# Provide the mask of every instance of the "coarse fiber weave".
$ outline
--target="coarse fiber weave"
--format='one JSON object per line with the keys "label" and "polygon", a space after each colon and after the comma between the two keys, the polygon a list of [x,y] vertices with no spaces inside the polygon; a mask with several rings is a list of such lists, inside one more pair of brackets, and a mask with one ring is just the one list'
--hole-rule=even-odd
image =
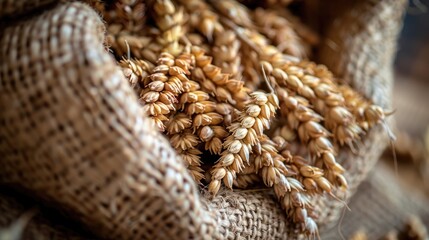
{"label": "coarse fiber weave", "polygon": [[[401,178],[397,178],[394,172],[383,164],[378,164],[370,173],[368,177],[361,183],[356,193],[351,199],[349,206],[353,211],[346,211],[345,216],[340,226],[335,226],[328,230],[323,232],[321,239],[341,239],[338,232],[340,230],[344,236],[348,237],[360,230],[364,230],[368,235],[368,239],[380,239],[392,230],[400,231],[405,221],[412,215],[419,216],[425,225],[429,227],[429,209],[427,209],[429,201],[414,193],[410,193],[409,189],[401,188]],[[89,233],[81,230],[80,226],[60,215],[52,213],[50,209],[40,204],[36,205],[31,198],[27,199],[21,195],[6,188],[0,190],[0,211],[2,214],[0,218],[0,226],[9,226],[6,231],[10,231],[10,224],[15,223],[16,225],[18,219],[23,219],[24,214],[31,213],[34,209],[38,209],[37,215],[32,218],[28,223],[24,225],[23,239],[92,239],[97,238]],[[0,236],[2,236],[2,231],[0,228]]]}
{"label": "coarse fiber weave", "polygon": [[[0,58],[0,183],[21,190],[63,210],[100,237],[115,239],[289,239],[297,238],[296,231],[276,202],[269,191],[223,191],[212,200],[202,194],[165,138],[151,127],[130,87],[112,57],[104,47],[104,25],[99,16],[87,4],[76,2],[61,2],[25,15],[14,15],[28,10],[24,0],[14,5],[7,0],[0,0],[0,6],[9,6],[9,10],[1,10]],[[331,44],[324,44],[320,52],[322,61],[324,51],[328,51],[330,58],[341,60],[340,68],[331,65],[332,61],[325,60],[327,65],[382,106],[388,106],[392,81],[391,66],[397,34],[400,28],[406,0],[364,0],[349,2],[348,10],[340,13],[329,29],[326,41],[334,41],[348,51],[326,50]],[[384,147],[387,134],[379,127],[367,133],[357,155],[345,150],[340,153],[339,160],[348,171],[347,178],[351,189],[346,193],[335,193],[340,197],[350,197],[375,163]],[[331,198],[317,198],[318,223],[322,231],[338,220],[341,203]],[[35,7],[46,1],[31,1]],[[365,80],[365,89],[361,88],[361,80]],[[379,52],[380,40],[385,47]],[[368,71],[375,66],[378,71]],[[346,34],[346,29],[355,29]]]}

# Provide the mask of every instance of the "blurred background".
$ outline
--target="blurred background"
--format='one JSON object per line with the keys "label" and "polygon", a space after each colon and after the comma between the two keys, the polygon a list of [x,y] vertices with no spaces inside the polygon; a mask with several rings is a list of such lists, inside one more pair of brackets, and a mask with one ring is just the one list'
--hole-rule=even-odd
{"label": "blurred background", "polygon": [[[398,174],[410,183],[409,187],[417,187],[424,186],[424,191],[429,197],[429,165],[428,161],[429,143],[429,36],[429,0],[422,0],[418,1],[411,1],[405,18],[404,25],[399,41],[398,48],[398,53],[395,64],[396,76],[393,99],[397,129],[395,130],[398,139],[394,146],[397,153],[400,166],[400,170]],[[391,154],[386,153],[385,157],[388,162],[391,160]]]}
{"label": "blurred background", "polygon": [[[393,99],[393,105],[395,125],[393,130],[397,138],[394,144],[394,153],[392,147],[387,149],[367,180],[359,186],[357,194],[353,196],[349,205],[353,211],[349,212],[345,211],[345,221],[354,223],[337,226],[321,239],[341,239],[339,232],[345,234],[346,238],[355,240],[370,239],[428,239],[429,219],[429,0],[410,0],[402,31],[399,39],[397,56],[394,64],[395,68],[395,81]],[[395,156],[397,158],[398,170],[395,169]]]}
{"label": "blurred background", "polygon": [[418,1],[411,1],[408,9],[398,47],[398,53],[395,64],[396,68],[396,76],[394,105],[397,111],[396,116],[398,127],[415,137],[422,138],[424,133],[427,129],[429,121],[429,113],[427,104],[429,104],[429,12],[429,0],[422,0]]}

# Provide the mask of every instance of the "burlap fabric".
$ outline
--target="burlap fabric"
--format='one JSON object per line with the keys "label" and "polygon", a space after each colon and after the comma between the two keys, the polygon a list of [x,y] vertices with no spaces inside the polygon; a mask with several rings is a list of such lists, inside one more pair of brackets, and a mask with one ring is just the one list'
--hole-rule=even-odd
{"label": "burlap fabric", "polygon": [[[429,201],[417,193],[413,192],[405,191],[401,184],[401,180],[395,176],[394,172],[383,164],[379,164],[372,170],[367,178],[360,185],[356,193],[351,199],[349,206],[353,211],[346,211],[344,218],[340,226],[335,226],[323,233],[321,239],[342,239],[339,235],[340,230],[344,236],[348,237],[360,230],[364,230],[368,235],[368,239],[379,239],[393,229],[400,230],[410,215],[416,215],[420,217],[425,225],[429,227],[429,209],[427,209]],[[81,230],[80,226],[66,218],[58,214],[52,214],[52,210],[29,199],[8,189],[3,189],[0,193],[0,211],[2,214],[0,220],[0,226],[6,226],[17,221],[24,213],[28,213],[29,209],[38,209],[38,214],[24,226],[24,239],[94,239],[95,236]],[[238,199],[235,206],[243,206]],[[2,230],[0,230],[0,236],[2,236]],[[238,208],[237,211],[243,211]]]}
{"label": "burlap fabric", "polygon": [[[104,26],[99,16],[88,6],[79,2],[65,3],[61,2],[24,18],[14,14],[13,4],[7,11],[3,11],[0,44],[0,152],[1,159],[0,183],[21,189],[27,193],[66,211],[74,218],[100,237],[119,239],[190,239],[239,239],[244,238],[267,239],[295,238],[295,230],[275,201],[269,191],[224,191],[214,199],[207,199],[193,182],[182,163],[165,138],[152,128],[145,117],[132,90],[104,46]],[[357,47],[346,51],[332,51],[328,54],[334,59],[342,59],[341,68],[331,68],[359,88],[361,80],[365,79],[365,88],[381,90],[363,91],[380,105],[388,106],[391,81],[391,59],[384,61],[386,55],[392,57],[405,1],[389,0],[384,1],[367,0],[350,2],[349,10],[341,13],[338,21],[356,30],[347,35],[341,35],[336,41],[346,49],[349,44],[377,49],[378,41],[368,41],[382,36],[382,42],[388,46],[383,52],[363,51]],[[336,193],[341,197],[350,197],[375,163],[384,147],[386,136],[382,128],[374,128],[363,140],[362,146],[356,155],[344,150],[340,155],[340,161],[349,172],[346,176],[351,188],[346,194]],[[340,203],[330,197],[317,199],[320,226],[322,231],[338,219],[341,208],[336,208]],[[366,75],[367,68],[354,64],[362,58],[367,59],[363,66],[377,64],[378,73],[370,72]],[[345,28],[342,24],[334,24],[329,31],[338,34]],[[346,21],[350,15],[365,16],[366,20]],[[375,14],[374,9],[385,9],[385,14]],[[19,13],[25,4],[16,4]],[[2,0],[0,6],[8,5]],[[360,75],[349,71],[360,71]]]}

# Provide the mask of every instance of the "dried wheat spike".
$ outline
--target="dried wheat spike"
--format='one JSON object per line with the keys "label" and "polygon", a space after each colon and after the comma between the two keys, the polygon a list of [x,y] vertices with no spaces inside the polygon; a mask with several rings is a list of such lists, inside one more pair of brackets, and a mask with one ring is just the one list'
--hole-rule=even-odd
{"label": "dried wheat spike", "polygon": [[222,72],[229,74],[231,78],[240,79],[242,78],[241,73],[241,57],[239,52],[241,43],[237,37],[235,32],[230,30],[222,29],[218,31],[215,31],[214,40],[214,44],[212,49],[213,59],[214,65],[219,66],[222,70]]}
{"label": "dried wheat spike", "polygon": [[183,51],[183,47],[179,43],[179,39],[184,35],[185,31],[182,25],[184,24],[186,17],[183,8],[175,6],[172,0],[155,0],[153,6],[154,16],[156,24],[160,31],[159,35],[157,38],[158,43],[163,46],[163,51],[168,52],[174,56],[178,55]]}
{"label": "dried wheat spike", "polygon": [[135,91],[136,93],[140,93],[141,89],[142,90],[144,79],[149,75],[153,68],[153,65],[147,61],[135,59],[122,59],[122,60],[118,62],[122,69],[124,75],[128,80],[130,84]]}
{"label": "dried wheat spike", "polygon": [[276,194],[279,198],[283,197],[286,192],[290,192],[292,188],[303,192],[303,188],[300,182],[293,178],[292,179],[292,174],[284,163],[286,160],[283,156],[278,153],[275,143],[269,139],[266,135],[261,135],[259,139],[261,145],[261,149],[259,153],[256,153],[256,157],[254,158],[254,162],[256,170],[260,175],[264,183],[268,187],[273,187]]}
{"label": "dried wheat spike", "polygon": [[[119,59],[129,53],[135,58],[149,60],[154,64],[162,48],[156,46],[150,35],[154,33],[153,28],[150,28],[146,23],[146,4],[141,1],[118,0],[118,1],[103,4],[104,10],[100,13],[107,24],[106,45],[111,48]],[[147,52],[153,51],[157,48],[157,52],[151,57]],[[147,55],[149,58],[143,56],[141,55]]]}
{"label": "dried wheat spike", "polygon": [[[278,141],[286,142],[285,147],[278,149],[279,153],[286,159],[290,160],[291,159],[297,159],[292,156],[301,156],[305,158],[310,158],[308,149],[307,145],[301,143],[298,138],[298,133],[287,125],[287,119],[280,118],[280,122],[284,124],[275,130],[270,137],[279,145]],[[291,165],[293,169],[292,172],[299,173],[298,169]]]}
{"label": "dried wheat spike", "polygon": [[203,142],[205,142],[205,150],[209,150],[211,154],[220,154],[222,150],[222,144],[224,140],[228,135],[228,133],[225,129],[225,127],[220,124],[212,126],[205,126],[199,129],[198,134],[198,135]]}
{"label": "dried wheat spike", "polygon": [[[210,151],[213,154],[220,154],[223,140],[228,134],[223,125],[224,119],[222,113],[224,112],[219,113],[219,105],[210,98],[209,94],[200,90],[200,86],[197,82],[189,80],[186,78],[182,78],[183,91],[184,93],[180,95],[179,106],[189,118],[191,126],[200,140],[205,143],[205,149]],[[184,53],[175,59],[175,65],[183,69],[188,73],[194,67],[195,63],[192,55],[188,53]],[[172,129],[176,132],[185,129],[184,127],[188,127],[189,123],[180,113],[171,124],[167,125],[167,128]]]}
{"label": "dried wheat spike", "polygon": [[302,158],[298,156],[294,156],[292,161],[293,163],[291,169],[298,172],[298,178],[303,185],[306,191],[311,194],[327,192],[328,194],[332,194],[333,187],[327,178],[324,177],[324,171],[317,167],[311,166]]}
{"label": "dried wheat spike", "polygon": [[246,80],[246,87],[253,89],[258,89],[261,83],[262,77],[262,73],[259,71],[254,70],[256,69],[261,69],[260,67],[262,62],[265,61],[271,64],[282,64],[286,62],[285,56],[275,47],[269,44],[269,42],[267,38],[256,31],[248,28],[240,28],[237,26],[229,26],[231,27],[238,28],[238,30],[235,30],[241,41],[242,45],[242,55],[243,63],[244,67],[243,72],[244,79]]}
{"label": "dried wheat spike", "polygon": [[253,12],[252,17],[253,21],[260,31],[263,34],[270,40],[271,44],[275,45],[280,52],[300,58],[304,58],[308,56],[310,49],[310,45],[305,42],[298,36],[293,27],[291,23],[286,19],[278,15],[275,10],[271,10],[260,8],[258,8]]}
{"label": "dried wheat spike", "polygon": [[146,29],[140,32],[140,34],[135,34],[128,31],[124,30],[122,25],[114,23],[107,26],[106,45],[110,47],[118,58],[121,58],[125,56],[130,55],[135,58],[140,59],[144,59],[155,65],[160,53],[162,52],[163,46],[156,41],[156,38],[158,30],[157,29],[146,26]]}
{"label": "dried wheat spike", "polygon": [[[166,128],[170,141],[183,160],[195,181],[198,183],[204,178],[204,172],[201,167],[200,155],[203,153],[196,147],[201,141],[192,129],[193,123],[192,114],[188,114],[185,112],[179,112],[172,116],[166,124]],[[198,83],[182,77],[181,86],[178,84],[170,87],[174,92],[174,89],[182,89],[184,93],[181,96],[182,103],[178,103],[177,105],[182,105],[182,109],[184,108],[188,101],[192,103],[196,98],[198,101],[198,96],[193,95],[189,97],[189,93],[194,93],[198,91],[199,87]],[[192,66],[192,57],[188,54],[183,54],[175,59],[175,65],[180,67],[188,72]]]}
{"label": "dried wheat spike", "polygon": [[[299,61],[301,62],[291,64],[300,68],[301,76],[303,83],[311,87],[313,90],[317,98],[313,100],[313,104],[318,111],[324,114],[326,119],[325,122],[326,127],[334,133],[335,137],[340,143],[342,145],[346,143],[350,146],[354,140],[359,139],[359,135],[363,132],[361,124],[354,119],[360,120],[350,112],[348,107],[349,103],[342,92],[341,87],[338,82],[334,81],[333,74],[328,70],[326,66],[307,61]],[[352,93],[358,95],[355,97],[361,97],[353,89],[349,88]],[[368,128],[363,128],[364,130],[368,130]]]}
{"label": "dried wheat spike", "polygon": [[[290,95],[286,90],[278,86],[284,84],[283,76],[273,73],[274,67],[272,66],[281,66],[291,61],[280,52],[279,52],[277,48],[269,44],[266,38],[257,32],[249,29],[242,29],[236,26],[235,27],[237,32],[241,32],[239,35],[242,41],[246,44],[259,56],[260,62],[265,70],[270,74],[276,84],[276,88],[280,96],[282,95],[284,103],[286,103],[286,107],[282,109],[283,115],[288,118],[288,121],[292,128],[300,132],[300,138],[304,143],[308,142],[309,147],[313,156],[320,157],[329,153],[334,154],[334,149],[327,137],[329,134],[327,130],[322,127],[319,123],[322,119],[322,117],[315,113],[309,108],[309,104],[305,99]],[[311,89],[303,87],[301,93],[304,96],[309,98],[313,96]],[[331,163],[327,166],[332,167],[338,165],[335,161],[335,164]],[[312,137],[316,138],[310,141],[311,136]],[[293,114],[288,114],[289,112],[293,112]],[[301,125],[300,130],[297,128]],[[326,153],[323,152],[327,149]]]}
{"label": "dried wheat spike", "polygon": [[369,100],[367,100],[360,94],[349,86],[347,85],[340,85],[339,90],[342,94],[344,96],[347,108],[352,112],[356,119],[362,129],[367,130],[376,125],[383,122],[388,114],[380,107],[371,103]]}
{"label": "dried wheat spike", "polygon": [[195,31],[189,31],[186,36],[187,40],[189,40],[190,44],[193,46],[197,46],[203,49],[203,51],[210,53],[212,48],[211,43],[211,42],[209,43],[207,39],[199,32]]}
{"label": "dried wheat spike", "polygon": [[237,107],[242,104],[247,100],[247,95],[243,86],[243,82],[238,80],[229,78],[228,74],[222,73],[222,69],[212,64],[212,57],[206,55],[204,51],[200,47],[193,46],[191,51],[195,58],[196,63],[196,67],[192,73],[193,78],[199,82],[203,90],[213,94],[217,101],[222,102],[227,102]]}
{"label": "dried wheat spike", "polygon": [[318,235],[318,227],[314,219],[316,216],[314,212],[314,208],[311,204],[311,199],[309,194],[305,192],[303,188],[301,183],[294,178],[283,178],[282,180],[283,182],[279,181],[278,183],[274,184],[274,188],[276,196],[281,206],[285,211],[289,219],[292,219],[292,221],[302,226],[304,232],[308,235],[313,237]]}
{"label": "dried wheat spike", "polygon": [[216,106],[216,112],[222,115],[223,115],[224,121],[223,123],[225,127],[229,127],[236,118],[237,120],[239,113],[239,111],[230,104],[228,103],[217,103]]}
{"label": "dried wheat spike", "polygon": [[[226,30],[224,29],[219,20],[219,15],[211,10],[211,6],[205,2],[200,0],[182,1],[181,2],[185,7],[189,13],[191,21],[191,25],[203,34],[209,42],[213,42],[212,51],[214,65],[219,66],[222,70],[222,72],[229,74],[231,78],[241,79],[240,62],[239,50],[240,48],[240,42],[237,38],[235,32]],[[200,44],[194,44],[192,45],[200,46]]]}
{"label": "dried wheat spike", "polygon": [[301,39],[305,45],[313,46],[317,46],[319,44],[320,40],[318,34],[312,30],[312,29],[302,22],[300,18],[292,14],[292,12],[287,8],[271,8],[271,10],[275,12],[277,16],[281,17],[285,19],[289,22],[291,23],[291,25],[297,34]]}
{"label": "dried wheat spike", "polygon": [[[243,108],[242,104],[246,99],[247,95],[242,87],[243,83],[235,79],[241,79],[240,58],[239,52],[240,46],[240,40],[239,42],[234,31],[226,31],[220,22],[218,14],[212,11],[210,5],[203,1],[197,0],[186,1],[182,0],[181,2],[189,12],[191,16],[191,25],[194,17],[196,20],[196,24],[193,24],[211,43],[214,38],[214,45],[212,49],[213,57],[205,56],[204,50],[200,47],[193,48],[196,54],[200,55],[201,63],[210,65],[213,59],[214,63],[211,68],[211,71],[215,70],[220,75],[216,78],[219,79],[214,85],[223,86],[224,90],[220,88],[215,91],[216,87],[208,81],[204,79],[203,89],[213,92],[216,94],[221,95],[216,97],[218,101],[225,101],[224,97],[232,104],[238,103],[239,104],[238,108]],[[205,69],[201,65],[201,69],[196,70],[197,78],[203,78]],[[213,66],[215,65],[221,70],[222,74]],[[229,77],[225,76],[229,73]],[[209,78],[207,80],[215,80]],[[237,101],[232,101],[234,99]]]}
{"label": "dried wheat spike", "polygon": [[196,182],[199,183],[204,177],[203,171],[200,166],[201,166],[200,155],[203,153],[197,149],[197,145],[200,143],[200,139],[194,133],[191,129],[193,124],[191,117],[184,113],[177,113],[176,115],[172,116],[166,124],[166,128],[170,141],[183,160],[188,169]]}
{"label": "dried wheat spike", "polygon": [[362,130],[355,121],[353,116],[346,107],[345,99],[339,91],[337,86],[331,79],[325,78],[321,79],[313,75],[313,72],[306,71],[293,62],[289,62],[273,69],[272,68],[272,73],[275,77],[279,85],[284,86],[299,94],[309,100],[316,110],[324,116],[325,120],[325,127],[334,134],[334,139],[342,145],[347,144],[351,147],[353,147],[353,142],[358,140],[362,131]]}
{"label": "dried wheat spike", "polygon": [[303,60],[301,61],[294,62],[295,65],[301,68],[306,72],[311,74],[312,75],[321,79],[335,79],[334,75],[333,74],[326,66],[322,64],[318,64],[314,62],[310,61]]}
{"label": "dried wheat spike", "polygon": [[243,36],[247,36],[249,40],[245,42],[253,48],[258,54],[265,69],[274,74],[278,84],[286,87],[310,100],[318,111],[327,116],[326,125],[335,135],[334,139],[338,140],[340,144],[347,144],[353,148],[353,142],[359,139],[359,136],[362,132],[361,128],[355,122],[353,117],[345,107],[344,99],[337,89],[337,87],[330,78],[318,78],[306,73],[321,74],[321,76],[333,75],[326,73],[326,68],[317,67],[315,72],[309,72],[307,66],[306,71],[293,61],[289,60],[274,47],[268,44],[265,37],[254,31],[248,30],[243,30]]}
{"label": "dried wheat spike", "polygon": [[189,14],[190,24],[192,28],[197,29],[201,33],[211,42],[213,38],[214,30],[222,27],[219,22],[219,18],[218,14],[212,11],[211,7],[208,3],[203,0],[178,0],[184,7]]}
{"label": "dried wheat spike", "polygon": [[128,32],[133,33],[138,33],[145,28],[146,22],[146,5],[144,2],[135,0],[118,0],[111,2],[103,2],[95,0],[92,5],[95,9],[99,11],[101,15],[108,25],[114,24],[118,24],[122,25],[123,29]]}
{"label": "dried wheat spike", "polygon": [[[252,48],[258,55],[263,68],[273,75],[278,85],[285,86],[293,91],[298,93],[311,101],[318,111],[327,116],[326,126],[335,134],[335,138],[342,144],[346,143],[352,147],[354,142],[358,139],[362,129],[355,123],[352,116],[345,107],[344,99],[336,90],[336,85],[332,83],[330,79],[323,80],[310,75],[305,75],[303,69],[297,66],[283,55],[276,47],[269,45],[265,37],[254,31],[246,29],[240,29],[242,40]],[[320,84],[313,84],[310,80],[319,79],[316,82]],[[247,40],[244,41],[245,36]]]}
{"label": "dried wheat spike", "polygon": [[[272,136],[276,137],[278,136],[284,139],[289,144],[297,139],[297,132],[295,131],[286,124],[286,125],[281,124],[280,126],[276,128]],[[287,121],[287,119],[280,118],[280,123],[283,123]]]}
{"label": "dried wheat spike", "polygon": [[252,186],[259,184],[261,180],[258,174],[252,173],[248,173],[250,174],[237,174],[237,176],[235,180],[234,178],[233,186],[237,188],[246,189]]}
{"label": "dried wheat spike", "polygon": [[336,162],[335,155],[336,153],[332,144],[328,137],[329,137],[329,133],[320,123],[323,118],[312,110],[298,99],[292,95],[286,90],[277,85],[276,88],[280,102],[281,108],[281,114],[288,120],[288,124],[292,129],[296,130],[302,143],[307,144],[308,150],[312,158],[318,159],[318,167],[323,168],[325,176],[335,185],[346,188],[347,184],[343,175],[345,170],[341,165]]}
{"label": "dried wheat spike", "polygon": [[261,81],[260,74],[258,71],[260,69],[259,58],[258,54],[254,51],[248,46],[243,44],[241,44],[240,52],[242,68],[243,68],[242,73],[245,87],[251,90],[252,91],[254,91],[260,88]]}
{"label": "dried wheat spike", "polygon": [[[332,187],[328,188],[327,186],[331,186],[328,181],[323,176],[323,172],[319,169],[310,167],[304,159],[298,156],[292,156],[288,149],[290,145],[288,143],[285,139],[279,136],[275,136],[272,140],[266,139],[262,143],[270,146],[266,152],[270,155],[272,159],[277,159],[284,165],[276,165],[276,162],[273,162],[272,167],[276,168],[276,166],[284,166],[288,168],[289,176],[285,175],[278,180],[273,185],[275,193],[282,207],[286,212],[289,218],[303,227],[304,232],[311,236],[318,235],[318,227],[314,220],[317,216],[312,205],[310,196],[313,194],[320,194],[325,191],[331,194]],[[308,181],[304,179],[314,179],[314,186],[306,186]],[[280,170],[278,171],[272,171],[271,175],[279,175]],[[264,168],[271,167],[267,163]],[[268,176],[261,175],[264,178],[268,178]],[[310,171],[314,169],[314,173]]]}
{"label": "dried wheat spike", "polygon": [[177,97],[184,92],[186,87],[189,87],[190,81],[186,75],[190,75],[190,70],[192,62],[192,57],[188,54],[183,54],[175,59],[170,53],[162,53],[157,62],[157,66],[152,69],[152,73],[144,79],[144,88],[140,95],[140,99],[144,104],[143,109],[152,119],[161,131],[165,131],[165,124],[171,111],[176,111],[176,104],[179,102]]}
{"label": "dried wheat spike", "polygon": [[250,93],[251,99],[236,121],[231,124],[228,128],[230,135],[226,139],[223,145],[223,151],[220,158],[212,169],[212,178],[209,187],[209,191],[213,194],[217,193],[223,180],[225,185],[229,188],[232,188],[233,182],[236,177],[236,174],[241,172],[244,169],[245,163],[249,164],[249,157],[253,147],[253,149],[260,153],[261,149],[258,137],[262,135],[264,130],[269,129],[271,119],[274,115],[278,106],[278,100],[276,94],[266,94],[262,92],[255,92],[251,94]]}
{"label": "dried wheat spike", "polygon": [[186,129],[191,129],[192,127],[192,121],[191,117],[184,113],[178,113],[171,117],[170,118],[169,120],[166,124],[166,131],[168,135],[173,135],[181,132],[185,130]]}
{"label": "dried wheat spike", "polygon": [[189,89],[191,90],[182,94],[179,102],[183,109],[185,109],[186,114],[192,118],[192,126],[202,142],[205,142],[205,149],[210,151],[213,154],[218,154],[221,152],[223,139],[227,136],[227,132],[222,124],[224,120],[222,115],[217,112],[216,102],[210,100],[208,93],[195,89]]}
{"label": "dried wheat spike", "polygon": [[192,87],[181,95],[179,103],[181,107],[189,118],[191,126],[201,141],[205,143],[205,149],[210,151],[213,154],[219,154],[221,150],[223,139],[228,135],[223,124],[224,119],[222,115],[217,112],[217,103],[211,100],[210,96],[205,92],[199,90],[199,84],[193,81],[190,81]]}
{"label": "dried wheat spike", "polygon": [[221,13],[223,15],[227,17],[236,24],[240,26],[248,28],[252,28],[253,27],[253,23],[248,8],[240,3],[234,0],[220,0],[216,1],[211,2],[217,11]]}
{"label": "dried wheat spike", "polygon": [[170,141],[172,145],[176,150],[182,158],[186,166],[190,172],[195,181],[198,183],[204,178],[203,170],[200,168],[201,162],[199,155],[203,153],[197,149],[197,146],[200,142],[198,138],[191,129],[186,129],[181,132],[174,134],[170,136]]}
{"label": "dried wheat spike", "polygon": [[132,33],[138,33],[145,28],[146,19],[146,15],[145,11],[146,9],[146,5],[144,2],[135,0],[119,0],[114,2],[114,12],[107,18],[112,21],[119,22],[124,26],[126,30]]}

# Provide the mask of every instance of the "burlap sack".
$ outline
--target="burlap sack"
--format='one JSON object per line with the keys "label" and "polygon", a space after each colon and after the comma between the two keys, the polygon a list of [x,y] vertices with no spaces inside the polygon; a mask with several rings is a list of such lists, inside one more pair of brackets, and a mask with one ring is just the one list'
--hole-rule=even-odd
{"label": "burlap sack", "polygon": [[[25,17],[14,15],[14,11],[21,13],[27,11],[25,3],[13,5],[10,1],[0,0],[0,6],[9,6],[9,9],[0,11],[2,22],[0,45],[0,154],[1,158],[0,183],[21,189],[27,193],[66,211],[98,236],[116,239],[203,239],[287,239],[297,238],[295,228],[286,218],[269,191],[224,191],[213,199],[207,199],[193,182],[182,163],[164,137],[152,128],[143,114],[137,99],[112,58],[103,46],[104,26],[98,15],[87,5],[80,3],[60,3]],[[338,18],[330,28],[326,39],[336,42],[343,50],[328,50],[329,44],[322,46],[322,61],[326,50],[330,57],[341,62],[324,60],[335,72],[360,89],[382,106],[388,106],[391,82],[391,64],[405,0],[365,0],[349,2],[349,8],[338,14]],[[345,150],[340,153],[339,160],[348,171],[346,177],[350,185],[348,193],[335,193],[340,197],[350,197],[377,160],[386,142],[386,133],[379,127],[368,132],[357,155]],[[318,223],[322,231],[338,219],[341,203],[329,197],[316,199],[319,215]],[[386,48],[379,52],[380,41]],[[33,6],[45,1],[34,1]]]}
{"label": "burlap sack", "polygon": [[[367,234],[369,239],[379,239],[392,230],[400,231],[411,214],[419,216],[425,225],[429,227],[429,201],[417,193],[404,188],[401,182],[401,178],[396,177],[393,171],[392,171],[383,164],[379,164],[372,170],[367,178],[360,185],[356,193],[351,199],[349,206],[353,211],[345,211],[345,215],[341,223],[324,232],[321,237],[323,239],[342,239],[339,235],[339,230],[347,238],[358,231],[364,230]],[[91,234],[82,230],[81,226],[58,214],[52,214],[53,211],[46,206],[34,203],[33,199],[27,199],[23,196],[14,192],[9,189],[4,189],[0,191],[0,226],[8,226],[8,229],[0,229],[0,238],[5,231],[11,232],[10,224],[14,224],[18,225],[17,221],[36,208],[38,214],[27,223],[17,230],[23,230],[23,239],[94,239],[95,237]]]}

